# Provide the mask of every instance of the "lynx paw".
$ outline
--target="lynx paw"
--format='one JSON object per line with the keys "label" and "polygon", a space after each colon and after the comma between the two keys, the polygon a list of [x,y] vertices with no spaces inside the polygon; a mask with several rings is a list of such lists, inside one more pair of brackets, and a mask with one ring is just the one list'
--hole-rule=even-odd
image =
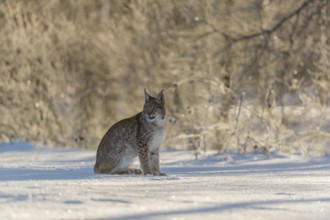
{"label": "lynx paw", "polygon": [[158,171],[153,171],[151,174],[155,176],[168,176],[166,174]]}
{"label": "lynx paw", "polygon": [[142,170],[140,169],[129,169],[129,173],[132,174],[138,174],[136,175],[142,174]]}

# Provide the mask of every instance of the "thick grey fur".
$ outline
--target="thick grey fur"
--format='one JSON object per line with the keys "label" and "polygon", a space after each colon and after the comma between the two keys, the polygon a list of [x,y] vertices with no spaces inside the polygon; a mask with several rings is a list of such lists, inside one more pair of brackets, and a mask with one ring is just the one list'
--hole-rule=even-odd
{"label": "thick grey fur", "polygon": [[[145,101],[143,111],[130,118],[124,119],[114,124],[106,133],[102,139],[98,147],[94,169],[94,173],[115,174],[137,174],[166,175],[160,172],[159,163],[159,148],[164,138],[165,120],[165,103],[163,91],[162,91],[155,97],[150,96],[145,89]],[[142,171],[139,169],[131,169],[130,166],[136,156],[139,157],[140,164]]]}

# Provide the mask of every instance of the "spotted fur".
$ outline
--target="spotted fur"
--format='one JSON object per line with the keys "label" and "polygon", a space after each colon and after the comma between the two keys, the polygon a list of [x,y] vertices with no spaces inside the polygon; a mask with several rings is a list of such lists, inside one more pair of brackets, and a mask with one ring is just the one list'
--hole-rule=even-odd
{"label": "spotted fur", "polygon": [[[160,172],[159,163],[159,148],[162,143],[164,137],[165,121],[165,117],[166,113],[164,96],[162,91],[155,97],[150,96],[145,90],[145,101],[143,111],[130,118],[124,119],[114,124],[106,133],[102,139],[98,147],[94,169],[94,173],[119,174],[139,174],[166,175]],[[142,170],[138,169],[131,169],[130,166],[133,160],[137,156],[139,157],[140,165]]]}

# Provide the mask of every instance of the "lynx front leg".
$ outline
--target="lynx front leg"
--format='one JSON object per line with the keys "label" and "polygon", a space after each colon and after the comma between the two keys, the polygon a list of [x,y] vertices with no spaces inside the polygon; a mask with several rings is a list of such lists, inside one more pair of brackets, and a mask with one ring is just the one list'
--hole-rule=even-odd
{"label": "lynx front leg", "polygon": [[150,164],[151,172],[153,175],[162,176],[166,176],[166,174],[165,173],[161,173],[160,171],[159,160],[159,151],[157,150],[158,151],[150,152],[149,156],[149,160]]}
{"label": "lynx front leg", "polygon": [[149,165],[148,148],[146,145],[142,144],[140,144],[138,150],[138,155],[140,163],[140,165],[144,175],[151,174],[150,166]]}

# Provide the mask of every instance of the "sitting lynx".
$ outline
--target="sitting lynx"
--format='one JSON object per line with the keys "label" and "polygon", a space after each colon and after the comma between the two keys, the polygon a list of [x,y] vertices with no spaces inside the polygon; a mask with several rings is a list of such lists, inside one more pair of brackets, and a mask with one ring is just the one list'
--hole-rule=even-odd
{"label": "sitting lynx", "polygon": [[[96,161],[94,168],[94,173],[117,174],[138,174],[142,174],[163,175],[167,175],[160,172],[159,163],[159,148],[163,140],[165,124],[165,104],[163,90],[158,94],[156,98],[149,95],[145,89],[145,101],[143,111],[132,117],[120,121],[114,124],[106,133],[102,139],[97,150]],[[136,156],[138,156],[142,170],[128,168]]]}

